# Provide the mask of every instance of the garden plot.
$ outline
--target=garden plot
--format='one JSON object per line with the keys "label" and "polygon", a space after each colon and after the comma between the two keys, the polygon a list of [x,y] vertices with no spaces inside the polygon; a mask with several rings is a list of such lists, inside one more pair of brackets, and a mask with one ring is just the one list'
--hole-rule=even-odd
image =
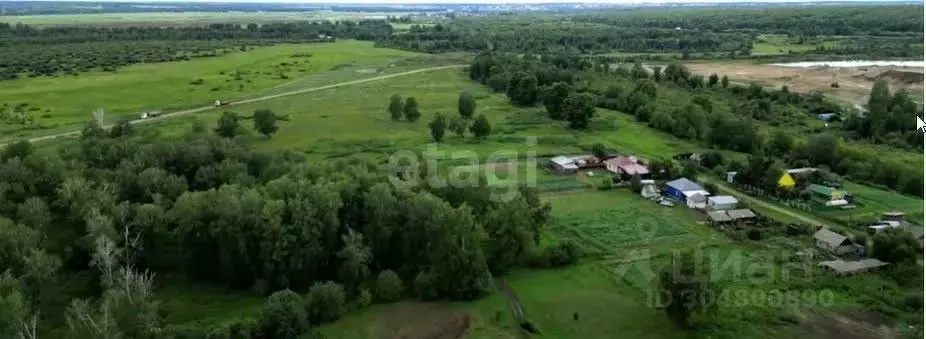
{"label": "garden plot", "polygon": [[705,226],[697,223],[698,213],[680,206],[671,208],[662,207],[627,190],[618,189],[606,191],[592,191],[565,196],[548,197],[553,206],[552,219],[548,230],[557,238],[571,240],[581,247],[586,254],[599,256],[612,260],[626,257],[626,253],[642,249],[659,253],[676,248],[693,247],[724,241],[722,236]]}

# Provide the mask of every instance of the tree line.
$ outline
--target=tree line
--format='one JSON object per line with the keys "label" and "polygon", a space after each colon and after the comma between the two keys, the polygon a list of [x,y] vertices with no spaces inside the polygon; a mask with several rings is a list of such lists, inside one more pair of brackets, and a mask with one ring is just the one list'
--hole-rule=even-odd
{"label": "tree line", "polygon": [[918,45],[922,40],[923,18],[916,13],[922,12],[922,5],[896,6],[845,6],[731,9],[720,11],[712,8],[603,10],[583,11],[556,16],[497,16],[457,19],[433,26],[413,25],[407,33],[389,35],[377,41],[376,45],[432,53],[455,51],[475,51],[597,54],[617,51],[631,53],[680,53],[685,60],[696,52],[703,57],[751,57],[754,44],[760,40],[762,34],[784,34],[794,38],[829,36],[855,36],[843,39],[839,45],[821,47],[807,51],[792,51],[787,54],[858,55],[889,57],[912,57],[921,55]]}
{"label": "tree line", "polygon": [[[515,198],[497,201],[483,176],[470,187],[395,186],[390,181],[418,178],[424,183],[432,171],[408,163],[384,165],[358,160],[309,163],[300,155],[284,151],[258,152],[229,131],[238,124],[235,114],[224,114],[211,132],[198,122],[185,137],[147,142],[133,136],[130,123],[121,123],[106,131],[97,121],[87,122],[79,141],[56,152],[39,152],[26,141],[7,146],[0,155],[0,267],[1,337],[14,337],[37,324],[40,330],[64,323],[74,337],[200,337],[204,331],[245,332],[257,338],[297,338],[312,325],[335,320],[348,309],[406,298],[469,300],[485,295],[491,289],[491,277],[521,266],[546,267],[570,264],[579,254],[569,242],[543,248],[538,235],[549,219],[550,205],[540,201],[535,190],[522,186]],[[166,324],[152,288],[157,274],[183,274],[197,281],[230,288],[272,294],[259,318],[217,329],[180,328]],[[258,132],[272,134],[272,111],[260,110],[252,117]]]}
{"label": "tree line", "polygon": [[391,34],[392,26],[384,20],[362,20],[358,21],[321,21],[315,22],[248,24],[211,24],[203,26],[177,27],[60,27],[39,28],[20,24],[0,23],[0,47],[9,52],[0,54],[0,79],[12,79],[22,75],[38,76],[60,74],[75,74],[95,69],[112,70],[135,63],[186,60],[192,57],[218,55],[217,50],[246,50],[250,46],[289,42],[297,43],[310,42],[332,42],[339,38],[374,40]]}
{"label": "tree line", "polygon": [[907,35],[922,36],[923,28],[922,5],[848,6],[780,7],[739,8],[719,10],[709,7],[670,10],[658,9],[608,10],[576,16],[575,21],[599,23],[615,26],[673,29],[677,27],[687,30],[699,30],[715,32],[743,31],[802,36],[864,35],[885,36]]}
{"label": "tree line", "polygon": [[740,33],[681,32],[670,29],[631,27],[615,27],[578,23],[571,20],[550,20],[540,19],[530,22],[524,22],[514,19],[460,18],[447,23],[431,26],[413,25],[409,31],[402,34],[395,34],[376,42],[378,46],[391,47],[433,53],[453,51],[520,51],[534,53],[551,53],[562,51],[577,53],[605,53],[617,50],[629,52],[726,52],[740,49],[748,45],[749,35]]}

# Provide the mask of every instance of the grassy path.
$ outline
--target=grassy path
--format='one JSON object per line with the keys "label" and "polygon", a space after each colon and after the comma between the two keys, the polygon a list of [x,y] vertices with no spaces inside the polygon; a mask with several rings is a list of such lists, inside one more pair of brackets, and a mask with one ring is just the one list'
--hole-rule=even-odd
{"label": "grassy path", "polygon": [[[203,112],[215,109],[264,101],[289,96],[330,89],[340,87],[370,82],[419,73],[439,70],[451,68],[460,68],[468,65],[457,64],[424,68],[403,72],[344,82],[322,86],[302,89],[270,95],[230,102],[228,105],[217,107],[211,105],[197,108],[166,113],[154,118],[132,120],[130,123],[135,124],[143,124],[186,115]],[[73,131],[51,134],[27,139],[32,143],[55,139],[65,137],[72,137],[80,134],[82,130],[73,130]],[[112,124],[103,126],[105,128],[110,128]],[[8,143],[3,143],[0,147],[5,147]]]}
{"label": "grassy path", "polygon": [[808,216],[776,205],[748,195],[737,190],[716,179],[708,177],[699,177],[699,180],[712,183],[716,185],[717,189],[726,193],[736,196],[738,199],[747,201],[751,204],[761,206],[761,207],[787,216],[802,222],[808,223],[815,226],[820,226],[833,227],[833,225]]}

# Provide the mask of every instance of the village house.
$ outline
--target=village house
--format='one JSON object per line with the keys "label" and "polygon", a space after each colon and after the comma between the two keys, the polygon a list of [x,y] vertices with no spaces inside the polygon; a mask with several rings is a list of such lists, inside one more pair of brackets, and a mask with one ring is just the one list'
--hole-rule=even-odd
{"label": "village house", "polygon": [[863,247],[861,249],[852,242],[853,241],[845,236],[825,228],[822,228],[814,234],[813,237],[817,246],[822,249],[829,251],[837,255],[842,255],[852,253],[859,254],[859,251],[863,251]]}
{"label": "village house", "polygon": [[711,210],[724,210],[735,209],[738,203],[737,199],[732,196],[715,196],[707,198],[707,208]]}
{"label": "village house", "polygon": [[680,178],[666,183],[666,187],[663,189],[665,194],[686,203],[689,207],[698,208],[703,208],[706,204],[707,198],[710,194],[703,187],[692,181],[686,178]]}
{"label": "village house", "polygon": [[644,179],[649,178],[650,174],[649,170],[646,166],[642,165],[636,157],[630,156],[625,156],[621,155],[604,161],[605,168],[609,171],[618,175],[623,179],[628,179],[635,175],[640,175],[640,177]]}
{"label": "village house", "polygon": [[819,263],[819,266],[827,268],[838,275],[850,275],[865,272],[888,265],[888,263],[875,259],[861,259],[863,260],[851,261],[840,260],[824,261]]}
{"label": "village house", "polygon": [[575,156],[558,156],[550,159],[549,165],[552,169],[561,173],[573,173],[581,169],[601,166],[599,161],[594,155],[577,155]]}

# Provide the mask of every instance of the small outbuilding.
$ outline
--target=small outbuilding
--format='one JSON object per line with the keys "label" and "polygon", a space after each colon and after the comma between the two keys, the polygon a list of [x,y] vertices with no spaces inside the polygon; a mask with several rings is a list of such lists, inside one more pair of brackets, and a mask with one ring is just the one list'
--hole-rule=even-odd
{"label": "small outbuilding", "polygon": [[904,212],[900,212],[892,211],[893,212],[888,212],[882,213],[881,220],[903,222],[905,218],[905,214]]}
{"label": "small outbuilding", "polygon": [[558,156],[551,159],[551,165],[553,169],[559,172],[564,173],[573,173],[577,171],[578,167],[574,160],[571,158],[563,156]]}
{"label": "small outbuilding", "polygon": [[825,228],[822,228],[813,235],[817,247],[830,251],[838,255],[841,255],[851,253],[855,251],[855,247],[853,242],[845,236]]}
{"label": "small outbuilding", "polygon": [[865,272],[888,265],[888,263],[875,259],[861,259],[863,260],[851,261],[840,260],[824,261],[819,263],[819,266],[824,267],[839,275],[847,275]]}
{"label": "small outbuilding", "polygon": [[660,195],[654,180],[641,180],[640,182],[642,186],[641,195],[645,198],[650,198],[657,197]]}
{"label": "small outbuilding", "polygon": [[732,219],[736,221],[746,221],[751,220],[756,218],[756,214],[749,209],[735,209],[726,211],[727,215]]}
{"label": "small outbuilding", "polygon": [[712,224],[717,224],[728,223],[734,220],[728,216],[725,211],[720,211],[712,211],[707,213],[707,217]]}
{"label": "small outbuilding", "polygon": [[732,171],[726,173],[726,181],[731,184],[735,183],[734,182],[735,176],[736,176],[738,172]]}
{"label": "small outbuilding", "polygon": [[726,196],[715,196],[707,198],[707,208],[711,210],[723,210],[736,209],[738,202],[736,198],[732,196],[724,195]]}
{"label": "small outbuilding", "polygon": [[831,187],[826,186],[817,184],[812,184],[807,188],[811,193],[823,199],[830,201],[844,200],[845,196],[844,192]]}
{"label": "small outbuilding", "polygon": [[710,195],[702,186],[686,178],[681,178],[667,182],[664,190],[665,194],[676,198],[684,202],[690,197],[697,195],[707,196]]}

